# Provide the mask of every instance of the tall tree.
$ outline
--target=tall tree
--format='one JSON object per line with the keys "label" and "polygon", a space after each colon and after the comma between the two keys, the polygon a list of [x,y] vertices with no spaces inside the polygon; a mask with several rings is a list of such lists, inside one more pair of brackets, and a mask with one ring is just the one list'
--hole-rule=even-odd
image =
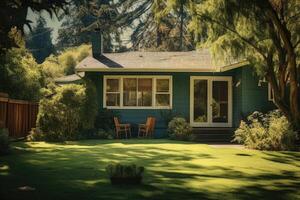
{"label": "tall tree", "polygon": [[111,52],[115,50],[115,48],[120,48],[121,46],[120,35],[122,31],[121,28],[123,25],[124,21],[120,20],[120,13],[118,9],[118,5],[112,0],[74,0],[72,7],[72,13],[75,13],[67,17],[67,21],[63,25],[63,26],[59,31],[58,42],[57,46],[60,48],[73,46],[77,46],[83,43],[86,43],[90,41],[90,32],[97,28],[100,28],[104,38],[104,52]]}
{"label": "tall tree", "polygon": [[30,52],[26,50],[24,46],[19,47],[21,48],[12,48],[5,53],[6,54],[0,57],[0,91],[3,92],[8,93],[11,98],[21,99],[26,100],[38,100],[40,96],[40,90],[43,85],[43,78],[41,72],[40,66],[36,62]]}
{"label": "tall tree", "polygon": [[41,15],[37,21],[37,24],[29,34],[25,37],[26,41],[26,48],[28,48],[32,53],[34,57],[37,61],[38,63],[42,63],[45,59],[47,57],[51,54],[54,53],[54,46],[52,42],[52,38],[51,33],[52,33],[52,29],[48,27],[46,27],[46,22],[45,20]]}
{"label": "tall tree", "polygon": [[162,12],[169,13],[175,16],[178,22],[179,26],[179,50],[183,50],[184,46],[184,36],[189,33],[186,30],[190,20],[191,19],[189,13],[190,8],[192,5],[194,1],[192,0],[167,0],[168,8],[167,6],[167,11],[164,11]]}
{"label": "tall tree", "polygon": [[31,28],[31,21],[27,20],[28,9],[31,8],[31,10],[39,12],[44,10],[48,12],[51,16],[58,13],[59,9],[65,9],[68,4],[68,0],[42,0],[38,1],[34,0],[25,0],[27,1],[19,0],[2,0],[0,3],[0,16],[1,14],[0,23],[0,53],[2,53],[9,48],[18,46],[16,40],[15,42],[15,37],[11,37],[9,33],[10,33],[13,28],[15,28],[23,33],[24,24]]}
{"label": "tall tree", "polygon": [[[186,50],[190,50],[195,48],[194,44],[193,39],[187,31],[186,14],[186,9],[182,10],[181,18],[179,14],[179,10],[175,7],[179,5],[174,3],[174,2],[170,0],[166,1],[162,0],[140,1],[139,4],[133,5],[128,3],[131,0],[127,0],[128,4],[125,8],[135,13],[141,14],[139,15],[141,16],[133,15],[137,20],[133,20],[133,26],[134,31],[132,35],[131,40],[135,49],[142,48],[157,50],[167,50],[171,51]],[[133,14],[130,12],[126,12],[125,20],[127,15],[131,20],[134,17],[129,17]]]}
{"label": "tall tree", "polygon": [[201,35],[205,40],[201,45],[211,46],[214,51],[226,58],[238,59],[243,58],[247,58],[256,68],[259,75],[270,83],[274,94],[274,103],[284,114],[292,124],[296,130],[300,130],[300,91],[299,87],[300,79],[300,57],[300,27],[299,23],[300,19],[300,2],[297,0],[253,0],[249,1],[237,0],[206,0],[199,4],[196,10],[197,27],[193,30]]}

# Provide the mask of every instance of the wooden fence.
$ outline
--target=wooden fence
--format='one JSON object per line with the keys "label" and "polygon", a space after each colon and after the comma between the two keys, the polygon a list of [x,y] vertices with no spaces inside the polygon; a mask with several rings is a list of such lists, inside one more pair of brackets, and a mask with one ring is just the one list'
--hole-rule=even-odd
{"label": "wooden fence", "polygon": [[14,138],[24,137],[28,135],[28,133],[31,129],[35,127],[36,120],[38,112],[38,104],[27,101],[10,99],[7,97],[1,97],[0,95],[0,127],[3,127],[8,128],[10,137],[16,137]]}

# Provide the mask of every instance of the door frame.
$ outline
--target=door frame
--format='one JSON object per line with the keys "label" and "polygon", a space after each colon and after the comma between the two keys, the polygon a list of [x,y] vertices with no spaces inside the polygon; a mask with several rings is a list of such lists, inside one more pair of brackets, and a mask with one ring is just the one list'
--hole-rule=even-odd
{"label": "door frame", "polygon": [[[232,127],[232,77],[230,76],[190,76],[190,123],[192,127]],[[212,99],[212,92],[213,88],[212,85],[213,81],[227,81],[228,83],[228,121],[229,122],[225,123],[212,122],[212,105],[211,107]],[[194,80],[207,80],[208,94],[207,105],[207,109],[208,113],[207,114],[208,122],[203,123],[195,122],[194,121]]]}

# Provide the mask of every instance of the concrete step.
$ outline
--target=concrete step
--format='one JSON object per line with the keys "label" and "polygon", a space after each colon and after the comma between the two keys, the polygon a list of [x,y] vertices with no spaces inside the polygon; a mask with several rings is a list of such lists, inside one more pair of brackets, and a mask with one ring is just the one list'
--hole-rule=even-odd
{"label": "concrete step", "polygon": [[231,143],[231,142],[233,138],[234,130],[236,129],[232,128],[194,128],[193,130],[193,134],[195,141],[199,142],[208,143]]}

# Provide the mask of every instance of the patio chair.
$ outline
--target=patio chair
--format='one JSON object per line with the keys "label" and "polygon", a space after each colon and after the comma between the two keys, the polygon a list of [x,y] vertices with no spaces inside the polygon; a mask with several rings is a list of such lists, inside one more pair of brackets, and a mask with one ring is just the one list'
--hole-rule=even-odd
{"label": "patio chair", "polygon": [[130,138],[131,136],[131,128],[130,124],[120,124],[119,119],[116,117],[114,117],[115,130],[116,134],[116,138],[118,139],[121,133],[124,133],[127,140],[128,136],[127,134],[129,133]]}
{"label": "patio chair", "polygon": [[151,117],[147,117],[146,123],[144,124],[139,124],[138,136],[140,137],[141,135],[144,136],[151,136],[153,133],[154,132],[155,118]]}
{"label": "patio chair", "polygon": [[152,117],[151,124],[150,128],[151,126],[150,131],[150,136],[153,137],[154,136],[154,132],[156,120],[156,118]]}

